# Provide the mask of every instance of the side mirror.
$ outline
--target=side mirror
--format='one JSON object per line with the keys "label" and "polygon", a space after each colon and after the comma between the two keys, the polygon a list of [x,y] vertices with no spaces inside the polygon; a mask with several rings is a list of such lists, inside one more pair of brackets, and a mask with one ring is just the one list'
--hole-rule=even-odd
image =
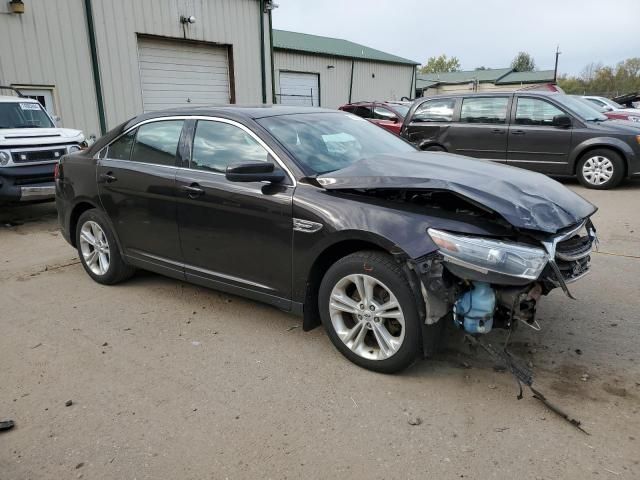
{"label": "side mirror", "polygon": [[284,180],[285,176],[281,170],[275,170],[275,165],[270,162],[244,162],[234,164],[227,166],[225,176],[227,180],[234,182],[256,182],[267,181],[273,183],[278,183]]}
{"label": "side mirror", "polygon": [[570,117],[566,115],[559,115],[554,117],[553,118],[553,125],[560,128],[570,128],[572,125],[572,121]]}

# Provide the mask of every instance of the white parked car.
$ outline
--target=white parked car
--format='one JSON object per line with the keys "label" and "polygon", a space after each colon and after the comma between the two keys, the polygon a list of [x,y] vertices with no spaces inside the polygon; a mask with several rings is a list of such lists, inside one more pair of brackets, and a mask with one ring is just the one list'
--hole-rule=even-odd
{"label": "white parked car", "polygon": [[639,121],[640,117],[640,109],[636,108],[628,108],[612,100],[605,97],[595,96],[584,96],[582,97],[595,105],[603,109],[603,112],[609,112],[629,115],[635,118],[623,118],[617,117],[615,118],[635,121]]}
{"label": "white parked car", "polygon": [[[36,100],[19,96],[0,96],[0,203],[53,200],[55,195],[54,172],[55,166],[63,155],[80,150],[86,146],[84,134],[78,130],[57,127],[54,120]],[[4,89],[13,89],[9,87],[0,87]]]}

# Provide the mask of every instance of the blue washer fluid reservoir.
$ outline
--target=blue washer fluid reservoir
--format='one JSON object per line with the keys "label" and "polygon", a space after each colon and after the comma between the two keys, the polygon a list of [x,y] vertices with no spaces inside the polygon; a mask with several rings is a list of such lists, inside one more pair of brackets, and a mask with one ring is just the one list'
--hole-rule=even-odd
{"label": "blue washer fluid reservoir", "polygon": [[471,334],[485,334],[491,331],[493,323],[493,316],[495,309],[496,301],[495,292],[489,284],[484,282],[472,282],[472,288],[464,293],[455,303],[453,309],[455,324],[460,328]]}

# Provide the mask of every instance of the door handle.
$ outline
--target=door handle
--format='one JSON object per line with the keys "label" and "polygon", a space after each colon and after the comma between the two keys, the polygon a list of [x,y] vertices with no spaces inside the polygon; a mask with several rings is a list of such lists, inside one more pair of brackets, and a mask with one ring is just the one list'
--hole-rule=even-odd
{"label": "door handle", "polygon": [[194,199],[203,195],[204,195],[205,191],[196,183],[192,183],[191,185],[186,185],[182,186],[182,191],[186,192],[189,198],[190,198]]}
{"label": "door handle", "polygon": [[505,130],[501,129],[493,129],[492,128],[491,133],[498,134],[504,134],[505,132]]}
{"label": "door handle", "polygon": [[524,135],[525,133],[525,131],[521,130],[512,130],[511,134],[512,133],[514,135]]}
{"label": "door handle", "polygon": [[117,177],[112,174],[114,173],[110,172],[106,172],[108,173],[103,173],[99,175],[99,180],[103,183],[112,183],[116,181],[117,181]]}

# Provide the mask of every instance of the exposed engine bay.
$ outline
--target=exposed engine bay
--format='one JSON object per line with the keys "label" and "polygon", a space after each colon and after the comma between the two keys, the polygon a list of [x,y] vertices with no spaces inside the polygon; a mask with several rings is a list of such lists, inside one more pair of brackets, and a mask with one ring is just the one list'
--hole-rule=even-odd
{"label": "exposed engine bay", "polygon": [[[428,228],[428,233],[438,247],[438,251],[415,260],[406,259],[408,275],[415,276],[414,284],[424,300],[424,317],[426,326],[434,324],[446,316],[451,316],[455,326],[472,335],[487,334],[494,328],[513,329],[522,323],[536,330],[541,329],[535,318],[537,305],[541,298],[556,288],[560,288],[572,299],[568,285],[588,274],[590,266],[590,254],[597,242],[595,227],[589,218],[561,230],[556,235],[514,227],[492,210],[450,191],[402,189],[351,189],[342,192],[352,196],[366,196],[368,200],[383,203],[402,204],[403,209],[415,209],[436,219],[440,214],[450,220],[452,214],[466,225],[480,224],[492,234],[486,238],[471,236],[461,227],[461,232]],[[466,247],[472,252],[466,257],[460,253]]]}

